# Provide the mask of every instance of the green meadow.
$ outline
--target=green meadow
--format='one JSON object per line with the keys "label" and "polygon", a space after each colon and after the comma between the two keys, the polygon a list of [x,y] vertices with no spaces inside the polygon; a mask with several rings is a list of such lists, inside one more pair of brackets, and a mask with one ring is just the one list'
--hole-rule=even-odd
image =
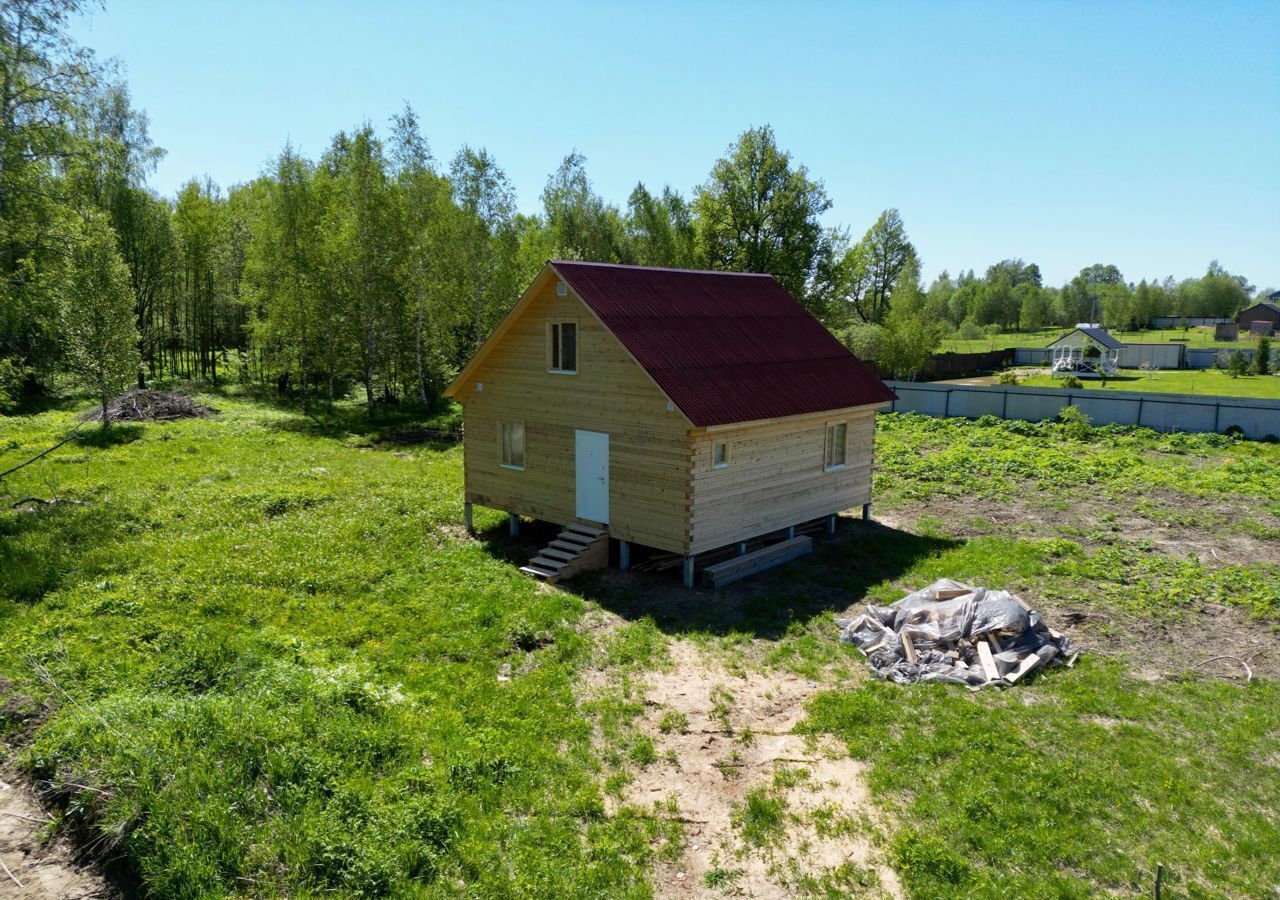
{"label": "green meadow", "polygon": [[[862,762],[879,823],[862,827],[911,897],[1078,897],[1150,893],[1155,864],[1166,866],[1165,897],[1262,897],[1280,883],[1280,637],[1280,447],[1211,436],[885,415],[878,430],[876,526],[849,520],[810,557],[726,591],[679,594],[674,573],[600,573],[547,589],[515,571],[529,548],[507,535],[502,513],[477,510],[477,537],[463,533],[460,447],[386,441],[396,427],[454,422],[455,410],[423,422],[392,412],[374,428],[354,406],[322,419],[236,396],[208,395],[214,418],[94,429],[0,483],[0,706],[4,764],[40,789],[57,824],[124,890],[152,897],[648,897],[663,890],[663,866],[689,849],[678,819],[624,801],[626,783],[654,761],[635,686],[664,665],[669,642],[690,637],[711,657],[739,659],[748,671],[800,673],[817,684],[798,731],[826,736]],[[834,617],[867,601],[886,602],[941,575],[1019,589],[1087,649],[1081,662],[1002,693],[876,683],[838,637]],[[0,419],[0,470],[50,445],[76,423],[73,408]],[[756,792],[735,820],[745,860],[795,820],[774,793]],[[798,884],[797,896],[875,896],[885,885],[831,878]],[[710,896],[733,896],[736,875],[726,866],[696,888]],[[1200,664],[1221,653],[1250,658],[1252,681],[1231,663]],[[586,672],[618,688],[588,696]],[[618,620],[613,628],[592,627],[604,611]],[[686,727],[673,713],[662,730]]]}

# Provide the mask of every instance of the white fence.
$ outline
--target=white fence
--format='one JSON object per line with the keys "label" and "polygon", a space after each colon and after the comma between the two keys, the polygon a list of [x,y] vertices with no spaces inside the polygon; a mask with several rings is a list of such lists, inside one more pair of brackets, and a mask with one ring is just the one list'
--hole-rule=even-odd
{"label": "white fence", "polygon": [[938,417],[978,418],[985,415],[1032,421],[1054,418],[1065,406],[1077,406],[1096,424],[1138,425],[1164,431],[1203,432],[1223,432],[1235,425],[1249,438],[1259,439],[1269,436],[1280,436],[1280,401],[1193,395],[1133,392],[1094,389],[1074,390],[996,386],[983,387],[914,382],[887,381],[887,385],[900,397],[888,407],[894,411],[912,411]]}

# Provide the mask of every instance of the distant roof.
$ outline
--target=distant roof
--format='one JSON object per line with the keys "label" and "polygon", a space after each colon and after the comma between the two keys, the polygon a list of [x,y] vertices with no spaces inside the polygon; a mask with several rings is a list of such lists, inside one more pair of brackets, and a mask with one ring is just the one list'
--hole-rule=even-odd
{"label": "distant roof", "polygon": [[860,361],[770,275],[711,272],[555,260],[550,265],[602,321],[692,423],[702,427],[776,418],[888,402],[896,397],[864,362]]}
{"label": "distant roof", "polygon": [[1103,327],[1086,325],[1078,325],[1050,344],[1056,344],[1071,334],[1078,331],[1084,334],[1108,349],[1117,350],[1127,346],[1113,337]]}
{"label": "distant roof", "polygon": [[[1258,301],[1245,308],[1242,312],[1246,312],[1257,307],[1262,307],[1270,310],[1280,315],[1280,305],[1266,301]],[[1280,290],[1267,296],[1280,298]]]}

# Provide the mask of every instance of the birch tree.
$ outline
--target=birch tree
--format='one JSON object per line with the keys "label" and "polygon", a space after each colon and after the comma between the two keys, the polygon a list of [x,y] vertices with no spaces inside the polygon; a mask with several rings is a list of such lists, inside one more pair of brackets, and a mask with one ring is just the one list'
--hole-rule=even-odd
{"label": "birch tree", "polygon": [[64,357],[68,370],[100,401],[103,430],[110,427],[109,405],[112,398],[130,384],[136,376],[140,363],[133,299],[128,270],[117,249],[115,237],[105,217],[96,211],[85,215],[58,289]]}

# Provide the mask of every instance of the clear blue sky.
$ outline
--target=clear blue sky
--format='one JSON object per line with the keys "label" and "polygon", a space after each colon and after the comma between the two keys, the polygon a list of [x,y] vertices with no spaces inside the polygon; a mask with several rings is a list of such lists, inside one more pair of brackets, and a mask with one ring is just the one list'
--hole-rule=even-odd
{"label": "clear blue sky", "polygon": [[823,181],[835,205],[828,219],[861,234],[885,207],[898,207],[930,275],[1018,256],[1039,263],[1049,282],[1059,284],[1087,264],[1114,261],[1128,278],[1199,275],[1213,257],[1258,285],[1280,287],[1280,3],[766,3],[744,2],[605,3],[249,2],[106,0],[106,7],[76,24],[79,39],[125,65],[135,104],[150,114],[153,139],[169,151],[152,181],[165,194],[193,175],[209,175],[223,186],[254,177],[288,139],[318,157],[333,133],[368,120],[382,127],[407,99],[416,108],[436,157],[445,161],[464,143],[487,147],[511,176],[523,210],[533,212],[548,174],[573,147],[585,153],[596,189],[621,206],[637,180],[691,191],[738,133],[750,125],[773,124],[781,144]]}

